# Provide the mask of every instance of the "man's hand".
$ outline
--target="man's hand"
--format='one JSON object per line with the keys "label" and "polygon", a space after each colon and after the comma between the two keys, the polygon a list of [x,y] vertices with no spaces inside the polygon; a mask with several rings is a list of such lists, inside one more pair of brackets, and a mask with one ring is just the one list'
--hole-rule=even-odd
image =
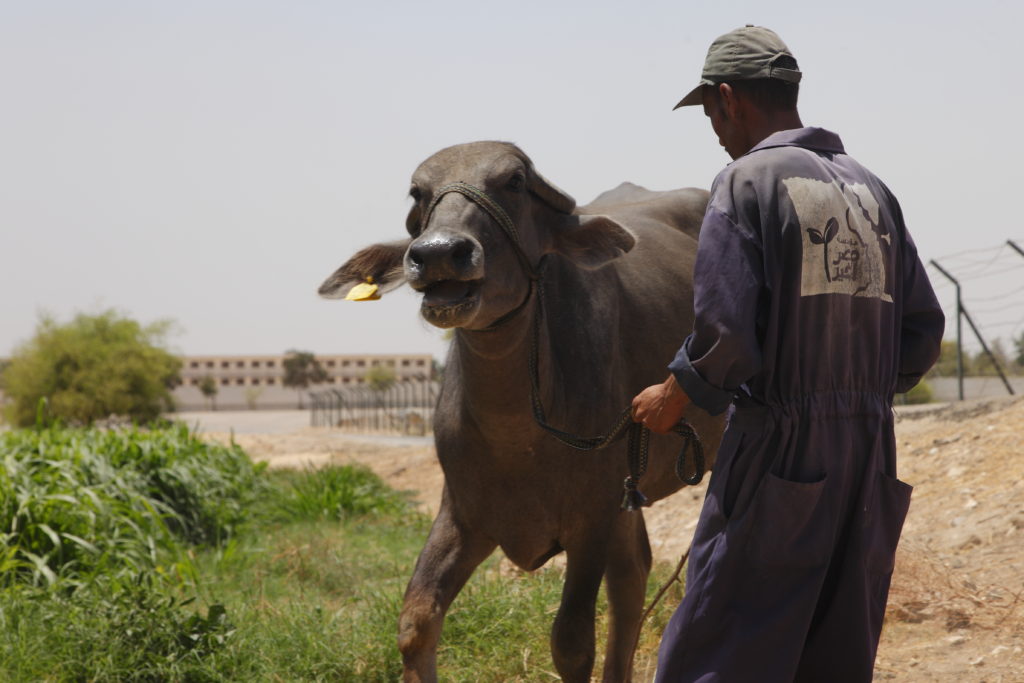
{"label": "man's hand", "polygon": [[661,434],[666,434],[670,433],[675,424],[681,419],[686,408],[690,404],[690,399],[679,385],[674,376],[670,374],[664,383],[648,387],[635,397],[632,402],[632,413],[634,421],[642,423],[653,432]]}

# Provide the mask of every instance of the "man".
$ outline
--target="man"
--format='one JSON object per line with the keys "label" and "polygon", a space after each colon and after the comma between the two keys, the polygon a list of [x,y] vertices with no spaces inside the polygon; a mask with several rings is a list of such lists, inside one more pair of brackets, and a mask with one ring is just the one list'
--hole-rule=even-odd
{"label": "man", "polygon": [[938,357],[944,319],[895,199],[881,181],[846,154],[838,136],[820,128],[803,128],[796,106],[801,71],[785,44],[771,30],[747,25],[716,39],[709,49],[700,84],[676,106],[702,105],[722,146],[734,160],[715,179],[700,235],[695,273],[695,325],[670,366],[667,382],[644,389],[633,401],[634,417],[658,433],[668,431],[691,401],[715,415],[733,406],[694,538],[687,572],[686,595],[662,636],[657,682],[870,681],[898,539],[909,504],[911,487],[897,480],[891,399],[914,386]]}

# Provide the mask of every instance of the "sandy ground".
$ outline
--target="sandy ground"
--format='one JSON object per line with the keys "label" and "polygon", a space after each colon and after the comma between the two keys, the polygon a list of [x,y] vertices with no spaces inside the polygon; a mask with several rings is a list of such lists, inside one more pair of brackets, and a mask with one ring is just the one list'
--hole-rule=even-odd
{"label": "sandy ground", "polygon": [[[1024,682],[1024,452],[1024,400],[1005,399],[901,411],[897,427],[901,478],[916,487],[898,554],[886,622],[876,664],[876,679],[915,682],[952,681],[968,683]],[[368,465],[394,488],[415,491],[418,502],[430,515],[437,511],[443,480],[430,439],[343,435],[331,430],[307,427],[308,412],[286,411],[278,413],[205,413],[182,416],[212,436],[225,439],[233,429],[235,440],[256,459],[287,467],[353,462]],[[703,497],[704,485],[682,491],[645,512],[655,560],[675,564],[689,543]]]}

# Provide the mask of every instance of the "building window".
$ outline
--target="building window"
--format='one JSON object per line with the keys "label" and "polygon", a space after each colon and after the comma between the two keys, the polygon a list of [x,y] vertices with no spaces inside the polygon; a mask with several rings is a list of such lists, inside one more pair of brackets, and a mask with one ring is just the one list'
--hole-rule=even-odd
{"label": "building window", "polygon": [[206,363],[206,367],[209,368],[213,368],[214,366],[214,362],[210,361],[207,361]]}
{"label": "building window", "polygon": [[237,378],[236,380],[236,384],[239,385],[244,385],[245,383],[245,379],[243,378]]}
{"label": "building window", "polygon": [[378,360],[373,360],[372,362],[372,366],[375,367],[379,366],[380,365],[380,361]]}
{"label": "building window", "polygon": [[356,363],[357,367],[364,367],[365,365],[365,361],[363,360],[357,360]]}
{"label": "building window", "polygon": [[197,386],[200,384],[200,380],[198,378],[194,378],[190,381],[193,386]]}
{"label": "building window", "polygon": [[260,379],[258,378],[254,378],[251,380],[251,384],[255,385],[259,385],[260,383]]}
{"label": "building window", "polygon": [[271,360],[272,361],[267,361],[267,366],[268,368],[272,368],[275,367],[275,361]]}
{"label": "building window", "polygon": [[195,361],[191,361],[193,362],[190,362],[190,368],[192,368],[194,369],[199,367],[199,362]]}
{"label": "building window", "polygon": [[419,367],[423,367],[425,365],[425,361],[422,359],[420,359],[416,361],[416,365]]}
{"label": "building window", "polygon": [[326,362],[326,366],[331,368],[335,367],[335,361],[333,360],[329,360],[327,361]]}
{"label": "building window", "polygon": [[259,368],[260,366],[260,362],[259,360],[256,360],[252,361],[252,367],[255,368]]}
{"label": "building window", "polygon": [[350,383],[350,378],[348,377],[344,377],[342,381],[343,381],[344,384],[346,384]]}
{"label": "building window", "polygon": [[343,361],[342,362],[342,367],[349,367],[350,363],[350,361],[349,360],[345,360]]}
{"label": "building window", "polygon": [[410,365],[410,361],[408,359],[404,359],[401,363],[402,367],[407,367]]}
{"label": "building window", "polygon": [[229,383],[229,379],[227,378],[222,378],[221,381],[221,385],[228,385]]}
{"label": "building window", "polygon": [[236,363],[236,367],[240,368],[244,368],[245,364],[244,361],[237,361]]}
{"label": "building window", "polygon": [[222,361],[221,364],[221,368],[228,368],[230,365],[229,361]]}
{"label": "building window", "polygon": [[268,385],[272,385],[276,383],[276,380],[273,378],[269,378],[265,381]]}

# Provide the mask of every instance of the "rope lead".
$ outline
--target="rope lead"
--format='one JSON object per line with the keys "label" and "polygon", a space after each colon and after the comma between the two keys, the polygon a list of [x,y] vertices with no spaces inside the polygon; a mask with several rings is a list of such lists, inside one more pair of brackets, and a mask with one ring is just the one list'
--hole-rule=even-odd
{"label": "rope lead", "polygon": [[[627,406],[612,429],[605,436],[583,437],[556,428],[548,424],[540,397],[538,359],[539,334],[543,313],[544,288],[539,269],[532,265],[523,248],[515,224],[502,207],[480,188],[461,181],[446,185],[439,189],[425,211],[420,228],[425,229],[435,208],[443,196],[453,192],[461,194],[479,206],[500,226],[515,248],[515,252],[531,282],[537,282],[538,304],[535,311],[529,360],[531,387],[531,403],[536,423],[563,444],[579,450],[600,450],[615,442],[628,430],[627,448],[629,475],[624,482],[623,510],[635,511],[649,504],[647,498],[639,491],[639,481],[647,470],[650,430],[632,421],[631,409]],[[685,440],[675,462],[675,471],[680,480],[689,485],[696,485],[702,480],[704,471],[704,457],[702,444],[690,425],[682,420],[672,430]],[[694,474],[686,474],[686,453],[692,445],[694,456]]]}

